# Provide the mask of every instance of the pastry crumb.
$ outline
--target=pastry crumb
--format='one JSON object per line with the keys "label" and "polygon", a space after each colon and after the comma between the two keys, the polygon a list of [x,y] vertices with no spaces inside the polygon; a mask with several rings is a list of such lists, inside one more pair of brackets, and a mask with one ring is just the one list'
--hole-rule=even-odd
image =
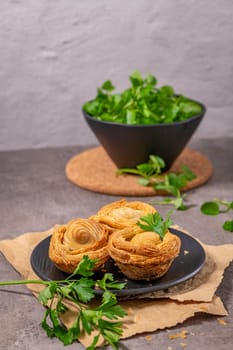
{"label": "pastry crumb", "polygon": [[148,335],[149,336],[145,336],[145,338],[147,341],[151,341],[152,340],[152,336]]}
{"label": "pastry crumb", "polygon": [[172,350],[174,349],[170,346],[168,346],[167,350]]}
{"label": "pastry crumb", "polygon": [[201,311],[208,312],[208,308],[205,306],[201,306],[200,309]]}
{"label": "pastry crumb", "polygon": [[220,325],[226,326],[227,324],[225,320],[223,319],[218,318],[217,320]]}
{"label": "pastry crumb", "polygon": [[180,338],[185,339],[187,336],[187,330],[181,330],[183,331],[174,334],[168,335],[169,339],[175,339]]}
{"label": "pastry crumb", "polygon": [[140,317],[139,315],[135,315],[134,318],[134,323],[137,323],[139,321]]}
{"label": "pastry crumb", "polygon": [[181,347],[185,348],[187,345],[187,343],[180,343]]}
{"label": "pastry crumb", "polygon": [[187,250],[185,250],[183,251],[184,255],[185,255],[189,254],[189,251]]}
{"label": "pastry crumb", "polygon": [[127,314],[129,315],[133,315],[134,313],[132,307],[129,307],[127,310]]}

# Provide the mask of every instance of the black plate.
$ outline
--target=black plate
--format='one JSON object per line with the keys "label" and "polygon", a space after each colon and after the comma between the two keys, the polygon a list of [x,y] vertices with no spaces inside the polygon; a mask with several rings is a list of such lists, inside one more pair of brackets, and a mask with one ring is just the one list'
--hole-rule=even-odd
{"label": "black plate", "polygon": [[[205,261],[205,253],[202,247],[195,239],[180,231],[175,229],[170,229],[170,231],[180,237],[181,241],[181,248],[179,256],[174,261],[167,273],[161,278],[151,281],[137,281],[129,279],[120,272],[111,259],[106,263],[104,271],[107,272],[113,273],[115,279],[122,282],[123,281],[127,283],[124,289],[119,291],[114,291],[117,295],[124,296],[130,296],[162,290],[164,290],[168,288],[181,283],[195,276],[201,269]],[[56,267],[50,259],[48,255],[49,244],[50,242],[50,237],[47,237],[35,247],[31,255],[31,265],[36,274],[43,280],[63,280],[69,275],[56,268]],[[99,272],[94,275],[93,279],[99,279],[103,276],[104,272]],[[101,295],[103,291],[99,290],[95,290],[97,295]]]}

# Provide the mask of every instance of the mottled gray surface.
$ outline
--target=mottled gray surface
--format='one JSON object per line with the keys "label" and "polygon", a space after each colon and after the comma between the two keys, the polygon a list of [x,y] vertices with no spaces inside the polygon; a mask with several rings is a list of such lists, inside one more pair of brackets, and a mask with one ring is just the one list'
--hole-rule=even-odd
{"label": "mottled gray surface", "polygon": [[82,144],[87,145],[96,141],[89,129],[87,129],[81,114],[82,103],[95,95],[96,89],[105,79],[112,79],[119,90],[128,87],[128,75],[137,68],[144,74],[151,72],[158,77],[159,85],[170,84],[174,86],[177,92],[185,94],[206,104],[209,110],[203,123],[209,134],[202,133],[204,129],[198,129],[196,137],[212,138],[221,137],[227,132],[233,134],[232,118],[233,112],[232,92],[233,88],[233,23],[232,18],[233,4],[231,0],[204,1],[198,0],[146,0],[123,1],[115,0],[87,0],[83,1],[51,0],[30,1],[26,0],[0,0],[0,127],[0,150],[49,147]]}
{"label": "mottled gray surface", "polygon": [[[233,243],[233,235],[222,230],[221,225],[225,219],[233,219],[230,213],[214,217],[203,216],[199,209],[202,202],[217,197],[232,200],[233,192],[233,125],[232,121],[233,109],[232,91],[233,87],[233,25],[232,18],[233,2],[228,0],[217,1],[149,0],[119,1],[115,0],[81,1],[53,0],[47,1],[7,0],[0,2],[1,19],[0,26],[0,151],[0,239],[13,238],[24,232],[47,230],[56,223],[63,223],[76,216],[86,217],[96,212],[99,207],[118,198],[86,191],[75,186],[66,179],[64,169],[67,162],[76,153],[96,143],[96,139],[86,125],[81,114],[82,103],[94,95],[96,88],[106,79],[112,79],[119,90],[128,86],[128,75],[136,68],[144,74],[151,72],[158,76],[159,84],[172,84],[178,93],[183,93],[206,104],[207,113],[191,144],[193,148],[202,152],[214,163],[214,175],[207,184],[186,194],[191,208],[186,212],[174,212],[174,221],[208,244]],[[39,325],[45,310],[24,286],[0,289],[0,349],[15,350],[61,350],[65,348],[55,339],[48,339]],[[215,316],[199,315],[176,327],[171,331],[188,330],[188,338],[184,340],[188,350],[230,350],[232,346],[233,318],[233,290],[232,281],[233,265],[225,271],[224,279],[217,291],[230,314],[225,318],[227,326],[220,326]],[[123,350],[169,350],[180,350],[182,339],[170,341],[166,330],[153,333],[150,343],[145,338],[145,334],[123,341],[119,347]],[[19,279],[18,274],[0,254],[0,280]],[[76,343],[66,349],[84,349],[80,344]],[[162,214],[168,208],[158,207]],[[150,202],[153,198],[141,198]]]}
{"label": "mottled gray surface", "polygon": [[[52,148],[37,150],[12,151],[0,152],[0,213],[1,217],[0,234],[0,239],[13,238],[24,232],[45,230],[57,223],[63,223],[76,216],[86,217],[96,212],[99,207],[119,198],[86,191],[70,183],[65,177],[64,168],[68,160],[74,155],[83,150],[83,146],[61,148]],[[204,139],[192,141],[191,145],[193,149],[203,152],[214,164],[214,175],[206,185],[188,192],[187,197],[188,201],[191,206],[187,212],[175,212],[173,218],[176,223],[188,230],[196,237],[209,244],[216,244],[233,243],[232,233],[223,231],[221,227],[223,220],[233,218],[230,213],[212,217],[208,217],[201,214],[199,208],[202,202],[217,197],[232,200],[233,179],[232,138],[227,137],[212,140]],[[175,327],[172,332],[187,329],[188,333],[187,339],[168,340],[168,331],[158,331],[152,334],[152,341],[146,341],[145,334],[125,340],[121,343],[120,349],[125,350],[130,349],[167,350],[169,346],[174,350],[181,349],[181,342],[187,343],[187,349],[194,350],[198,348],[202,350],[230,350],[232,345],[233,317],[233,287],[232,282],[233,264],[226,269],[223,280],[217,291],[229,313],[225,319],[227,326],[220,325],[217,321],[217,317],[206,315],[198,315]],[[17,350],[62,350],[64,346],[55,339],[48,339],[39,324],[43,316],[44,310],[26,288],[22,287],[1,288],[0,293],[0,349]],[[0,280],[19,279],[18,275],[4,258],[0,255]],[[84,349],[80,344],[76,343],[66,349]],[[166,212],[167,208],[157,206],[162,214]],[[141,199],[151,202],[154,198],[146,197]]]}

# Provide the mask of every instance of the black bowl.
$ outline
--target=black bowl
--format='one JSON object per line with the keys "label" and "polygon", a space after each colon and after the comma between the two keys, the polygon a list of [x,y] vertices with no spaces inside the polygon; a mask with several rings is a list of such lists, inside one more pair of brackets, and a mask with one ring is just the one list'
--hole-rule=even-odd
{"label": "black bowl", "polygon": [[139,125],[129,125],[99,120],[89,115],[83,110],[84,117],[90,128],[97,138],[109,156],[118,168],[128,167],[133,168],[142,163],[147,162],[151,154],[159,156],[165,161],[166,167],[164,171],[169,169],[182,151],[199,125],[206,111],[205,107],[202,103],[195,101],[201,105],[202,111],[199,115],[192,117],[180,122],[161,124]]}

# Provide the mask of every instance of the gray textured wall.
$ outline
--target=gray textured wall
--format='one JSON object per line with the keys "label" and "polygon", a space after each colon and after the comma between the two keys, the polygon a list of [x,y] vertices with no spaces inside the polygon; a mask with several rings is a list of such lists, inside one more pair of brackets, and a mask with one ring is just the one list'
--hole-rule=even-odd
{"label": "gray textured wall", "polygon": [[172,84],[177,92],[185,94],[206,104],[208,112],[195,137],[220,137],[225,134],[233,135],[233,35],[233,0],[227,0],[165,0],[134,0],[130,1],[108,0],[2,0],[0,4],[1,21],[0,28],[0,149],[33,148],[52,146],[95,143],[96,140],[82,118],[81,109],[82,103],[95,95],[96,87],[106,79],[112,79],[119,89],[127,87],[129,74],[137,68],[144,74],[150,72],[156,75],[160,84]]}

